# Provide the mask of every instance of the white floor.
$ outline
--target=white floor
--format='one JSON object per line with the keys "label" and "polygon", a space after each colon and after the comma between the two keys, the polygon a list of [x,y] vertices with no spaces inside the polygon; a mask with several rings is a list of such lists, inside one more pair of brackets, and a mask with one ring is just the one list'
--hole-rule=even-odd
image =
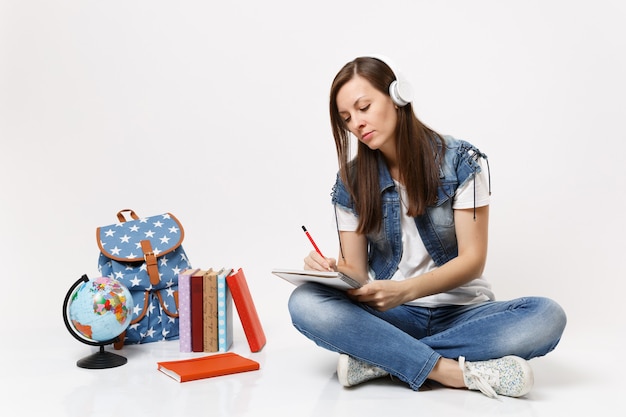
{"label": "white floor", "polygon": [[335,370],[337,355],[320,349],[297,333],[285,319],[271,319],[265,326],[268,342],[261,352],[251,354],[240,326],[235,328],[235,342],[231,351],[259,361],[261,370],[180,384],[156,370],[156,362],[201,355],[179,353],[177,341],[128,346],[115,352],[128,357],[127,365],[105,370],[86,370],[76,366],[76,361],[97,349],[81,344],[62,329],[56,327],[36,336],[25,334],[9,342],[4,336],[0,354],[2,387],[0,397],[3,409],[16,410],[10,415],[75,416],[226,416],[388,416],[396,414],[410,416],[501,416],[564,416],[569,415],[626,416],[626,406],[621,398],[625,393],[624,377],[626,369],[616,342],[603,341],[602,346],[587,346],[579,340],[566,337],[556,351],[545,357],[531,361],[535,374],[535,387],[526,398],[492,400],[477,392],[436,387],[415,393],[401,383],[390,379],[373,381],[350,389],[341,388],[336,379]]}

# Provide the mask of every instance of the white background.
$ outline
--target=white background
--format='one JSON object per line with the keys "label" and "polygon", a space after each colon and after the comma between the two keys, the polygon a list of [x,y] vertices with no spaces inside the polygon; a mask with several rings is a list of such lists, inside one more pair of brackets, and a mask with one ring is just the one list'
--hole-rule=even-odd
{"label": "white background", "polygon": [[329,85],[342,64],[361,54],[378,53],[393,57],[415,88],[418,117],[437,131],[470,141],[489,156],[493,191],[488,275],[500,300],[529,294],[549,296],[561,303],[570,317],[562,344],[612,345],[612,335],[623,331],[624,239],[626,81],[626,7],[622,1],[328,1],[308,3],[289,1],[36,1],[0,0],[0,261],[2,276],[3,333],[13,329],[16,344],[36,337],[45,343],[72,343],[62,323],[61,308],[65,292],[83,273],[97,277],[96,227],[116,223],[116,212],[129,207],[144,217],[171,211],[185,226],[184,248],[195,267],[243,267],[271,344],[273,328],[289,322],[286,303],[291,287],[269,272],[275,267],[299,267],[310,246],[300,227],[306,225],[324,253],[335,257],[338,249],[329,195],[336,171],[335,152],[327,114]]}

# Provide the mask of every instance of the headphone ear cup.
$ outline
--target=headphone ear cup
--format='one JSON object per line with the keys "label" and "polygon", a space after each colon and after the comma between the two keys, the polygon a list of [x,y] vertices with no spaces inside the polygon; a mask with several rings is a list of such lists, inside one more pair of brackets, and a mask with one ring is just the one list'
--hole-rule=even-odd
{"label": "headphone ear cup", "polygon": [[395,104],[400,107],[403,107],[412,102],[413,98],[413,93],[411,85],[407,82],[401,79],[397,79],[392,82],[389,87],[389,93],[394,103]]}

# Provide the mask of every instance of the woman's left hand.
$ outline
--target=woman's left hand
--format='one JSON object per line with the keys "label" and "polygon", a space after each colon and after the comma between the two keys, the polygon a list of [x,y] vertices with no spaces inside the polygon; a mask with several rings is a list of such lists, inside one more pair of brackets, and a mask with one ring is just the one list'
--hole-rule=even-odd
{"label": "woman's left hand", "polygon": [[350,298],[354,300],[365,304],[379,311],[385,311],[400,305],[410,300],[407,297],[407,281],[378,280],[374,280],[357,289],[348,290],[347,292]]}

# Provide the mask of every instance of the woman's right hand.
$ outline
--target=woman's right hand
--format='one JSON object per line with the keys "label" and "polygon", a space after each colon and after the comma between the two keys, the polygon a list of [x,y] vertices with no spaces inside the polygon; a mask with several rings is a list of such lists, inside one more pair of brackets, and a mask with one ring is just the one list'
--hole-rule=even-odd
{"label": "woman's right hand", "polygon": [[333,258],[325,258],[315,251],[311,251],[308,256],[304,258],[304,269],[307,270],[330,271],[336,271],[337,269],[336,260]]}

